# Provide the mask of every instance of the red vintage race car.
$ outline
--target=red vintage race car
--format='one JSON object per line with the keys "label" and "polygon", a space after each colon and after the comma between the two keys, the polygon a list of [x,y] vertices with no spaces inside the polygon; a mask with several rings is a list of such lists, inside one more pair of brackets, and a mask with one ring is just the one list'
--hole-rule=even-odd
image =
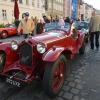
{"label": "red vintage race car", "polygon": [[64,82],[65,77],[69,74],[70,71],[69,60],[73,59],[75,54],[76,55],[79,51],[80,54],[84,54],[85,47],[85,43],[84,40],[85,34],[75,29],[72,24],[72,26],[68,28],[70,29],[54,29],[36,36],[31,37],[19,43],[16,41],[14,41],[6,43],[0,43],[0,75],[5,77],[6,78],[6,82],[19,87],[24,83],[31,84],[32,82],[33,81],[38,79],[42,80],[44,90],[49,96],[53,97],[57,95],[60,92]]}
{"label": "red vintage race car", "polygon": [[14,24],[10,24],[10,25],[5,26],[5,28],[0,28],[0,38],[7,38],[9,36],[17,35],[17,29],[15,25]]}

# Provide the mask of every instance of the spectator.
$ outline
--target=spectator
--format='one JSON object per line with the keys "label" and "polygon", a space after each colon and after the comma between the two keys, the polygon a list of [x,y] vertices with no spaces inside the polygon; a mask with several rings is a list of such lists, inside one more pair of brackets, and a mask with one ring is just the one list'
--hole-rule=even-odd
{"label": "spectator", "polygon": [[46,23],[50,23],[50,20],[45,16],[43,16],[43,18],[45,22]]}
{"label": "spectator", "polygon": [[36,35],[36,31],[37,21],[36,22],[37,18],[36,16],[35,19],[32,15],[31,18],[34,24],[34,29],[32,33],[32,36]]}
{"label": "spectator", "polygon": [[64,28],[65,24],[64,19],[61,17],[59,20],[58,25],[62,28]]}
{"label": "spectator", "polygon": [[57,15],[56,14],[55,22],[59,22],[59,19]]}
{"label": "spectator", "polygon": [[24,18],[20,23],[18,29],[18,33],[22,32],[20,31],[23,30],[24,39],[25,38],[27,38],[30,33],[31,35],[34,29],[34,24],[32,20],[33,19],[29,19],[29,14],[30,13],[26,12]]}
{"label": "spectator", "polygon": [[36,33],[39,34],[43,33],[44,29],[44,25],[45,25],[44,19],[40,19],[40,21],[37,25]]}
{"label": "spectator", "polygon": [[20,22],[17,18],[17,20],[14,21],[16,22],[14,22],[16,27],[18,28]]}
{"label": "spectator", "polygon": [[38,22],[38,19],[35,15],[34,22],[36,26]]}
{"label": "spectator", "polygon": [[38,19],[35,15],[34,22],[35,25],[34,30],[34,35],[38,34],[36,32],[38,20]]}
{"label": "spectator", "polygon": [[55,22],[54,16],[53,18],[51,14],[50,16],[50,20],[51,24],[53,22]]}
{"label": "spectator", "polygon": [[92,16],[90,22],[90,26],[89,30],[90,36],[90,45],[91,49],[94,49],[94,36],[95,38],[95,44],[97,51],[99,48],[99,41],[100,27],[100,16],[95,14],[95,11],[93,11]]}
{"label": "spectator", "polygon": [[31,16],[31,18],[33,21],[34,23],[34,19],[35,20],[33,16]]}
{"label": "spectator", "polygon": [[22,19],[24,19],[25,15],[25,13],[22,14]]}
{"label": "spectator", "polygon": [[70,23],[70,18],[69,17],[65,17],[64,21],[68,23]]}

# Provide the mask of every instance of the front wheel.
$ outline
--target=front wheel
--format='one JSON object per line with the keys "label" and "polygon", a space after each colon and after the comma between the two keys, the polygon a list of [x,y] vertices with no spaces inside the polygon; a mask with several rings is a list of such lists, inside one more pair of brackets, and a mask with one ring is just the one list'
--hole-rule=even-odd
{"label": "front wheel", "polygon": [[71,68],[69,66],[67,60],[65,57],[66,56],[61,55],[57,61],[50,63],[49,63],[45,66],[45,70],[43,80],[43,86],[44,90],[46,93],[47,94],[52,97],[56,96],[61,90],[64,82],[64,80],[66,76],[67,73],[67,76],[70,71],[69,69]]}
{"label": "front wheel", "polygon": [[8,33],[5,31],[4,30],[1,34],[1,37],[4,39],[8,37]]}

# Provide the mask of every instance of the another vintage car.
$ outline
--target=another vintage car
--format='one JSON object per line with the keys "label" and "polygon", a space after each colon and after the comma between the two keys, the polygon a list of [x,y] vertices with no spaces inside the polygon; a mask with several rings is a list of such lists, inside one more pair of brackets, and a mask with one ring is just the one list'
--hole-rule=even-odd
{"label": "another vintage car", "polygon": [[10,24],[4,27],[5,28],[0,28],[0,38],[7,38],[9,36],[17,35],[17,29],[15,25],[14,24]]}
{"label": "another vintage car", "polygon": [[85,32],[85,39],[86,43],[88,43],[89,37],[89,22],[85,21],[82,21],[78,22],[78,30],[81,30],[84,34]]}
{"label": "another vintage car", "polygon": [[9,83],[18,87],[20,87],[25,83],[30,84],[35,80],[42,80],[42,82],[45,93],[52,97],[56,96],[61,90],[62,87],[65,79],[67,75],[68,75],[70,71],[69,60],[73,59],[75,55],[79,52],[80,54],[84,54],[85,48],[84,37],[85,37],[84,33],[80,32],[74,28],[74,24],[70,27],[69,25],[69,29],[65,27],[66,28],[59,28],[53,29],[36,36],[30,37],[20,43],[16,42],[18,41],[6,42],[7,43],[1,42],[0,45],[0,75],[6,79],[5,81],[8,83]]}

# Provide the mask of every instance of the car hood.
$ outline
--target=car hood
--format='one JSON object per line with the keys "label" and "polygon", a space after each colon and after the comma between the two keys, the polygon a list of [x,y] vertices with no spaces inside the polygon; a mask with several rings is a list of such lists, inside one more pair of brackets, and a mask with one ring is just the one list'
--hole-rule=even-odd
{"label": "car hood", "polygon": [[59,39],[65,35],[64,33],[66,32],[60,31],[49,31],[51,32],[47,32],[40,35],[35,36],[31,38],[31,41],[35,41],[34,40],[37,42],[48,43],[56,41],[58,39]]}
{"label": "car hood", "polygon": [[15,27],[9,28],[11,27],[7,27],[3,28],[0,28],[0,30],[5,30],[14,28]]}
{"label": "car hood", "polygon": [[5,28],[0,28],[0,30],[3,30],[7,28]]}

